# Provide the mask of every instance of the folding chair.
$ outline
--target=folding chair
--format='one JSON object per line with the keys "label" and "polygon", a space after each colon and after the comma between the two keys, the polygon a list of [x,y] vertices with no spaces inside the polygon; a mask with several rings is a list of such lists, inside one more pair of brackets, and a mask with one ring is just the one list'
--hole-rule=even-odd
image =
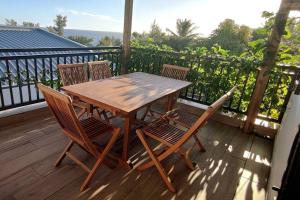
{"label": "folding chair", "polygon": [[[141,129],[137,129],[137,134],[143,145],[148,153],[151,160],[137,167],[138,170],[142,171],[146,169],[155,165],[162,178],[168,189],[172,192],[177,192],[161,163],[161,161],[165,159],[174,153],[178,153],[185,162],[188,168],[192,170],[194,169],[193,164],[189,157],[189,154],[194,146],[194,145],[187,149],[187,150],[183,148],[183,145],[193,136],[197,133],[200,128],[204,126],[207,121],[224,103],[233,93],[236,88],[237,87],[233,87],[232,89],[212,104],[193,124],[187,131],[184,131],[175,126],[170,123],[170,119],[163,117],[149,124]],[[146,136],[159,142],[167,148],[160,154],[158,154],[152,150],[149,144],[146,139]]]}
{"label": "folding chair", "polygon": [[98,80],[112,77],[111,70],[109,66],[111,63],[111,62],[106,60],[104,61],[96,61],[88,62],[89,69],[91,76],[90,76],[92,80]]}
{"label": "folding chair", "polygon": [[[122,161],[119,158],[109,153],[111,149],[116,141],[120,133],[120,128],[116,128],[104,121],[91,117],[81,120],[78,119],[72,105],[72,101],[70,97],[64,94],[58,92],[42,84],[38,84],[38,88],[40,89],[43,94],[46,101],[50,109],[63,130],[64,134],[69,137],[70,141],[56,162],[54,166],[58,166],[66,156],[71,159],[88,173],[87,177],[84,181],[80,189],[82,191],[88,186],[91,180],[95,174],[100,165],[104,162],[104,158],[107,156],[118,162]],[[70,152],[70,150],[74,143],[78,145],[84,150],[89,153],[96,158],[96,162],[91,169]],[[101,147],[95,143],[95,139],[102,136],[102,138],[107,135],[104,134],[111,134],[111,136],[108,140],[104,148]]]}
{"label": "folding chair", "polygon": [[[111,71],[110,67],[111,61],[105,60],[103,61],[96,61],[88,62],[88,64],[91,80],[99,80],[108,78],[112,77]],[[101,114],[97,108],[97,111],[99,115],[103,114],[104,118],[107,120],[109,120],[115,117],[113,114],[106,111],[101,111]],[[110,116],[109,118],[108,116],[108,112]]]}
{"label": "folding chair", "polygon": [[[88,82],[89,81],[87,72],[85,68],[85,64],[83,63],[77,63],[75,64],[61,64],[57,65],[60,75],[63,86],[67,86],[81,83]],[[84,114],[86,113],[89,115],[93,113],[93,106],[82,101],[81,101],[76,97],[72,97],[73,101],[73,106],[77,107],[81,109],[79,113],[78,112],[78,117],[80,117]]]}
{"label": "folding chair", "polygon": [[[177,66],[176,65],[164,64],[163,67],[161,74],[161,76],[175,79],[180,80],[185,80],[187,75],[189,71],[189,68]],[[153,113],[156,113],[160,115],[163,113],[160,113],[151,109],[151,105],[149,105],[146,109],[145,113],[144,114],[141,118],[143,121],[148,113],[149,112],[153,117]],[[171,101],[172,101],[171,104],[173,105],[175,104],[180,93],[181,92],[177,92],[173,97]],[[166,108],[168,107],[168,103],[165,97],[163,100]]]}

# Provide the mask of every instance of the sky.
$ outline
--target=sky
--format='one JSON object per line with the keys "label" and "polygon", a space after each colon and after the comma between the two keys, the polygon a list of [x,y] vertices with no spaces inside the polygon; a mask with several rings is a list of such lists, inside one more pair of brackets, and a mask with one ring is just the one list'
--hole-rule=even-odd
{"label": "sky", "polygon": [[[204,36],[208,36],[218,25],[222,21],[227,18],[233,19],[236,23],[254,28],[261,26],[264,20],[260,17],[263,10],[274,12],[278,10],[281,0],[134,0],[132,27],[132,31],[142,32],[149,30],[151,24],[155,20],[164,31],[167,28],[175,30],[177,18],[187,18],[192,20],[198,28],[196,32]],[[68,20],[66,28],[106,31],[122,32],[125,0],[13,0],[0,0],[0,24],[4,24],[6,18],[11,19],[15,19],[19,24],[23,21],[31,21],[37,23],[44,27],[53,25],[53,20],[57,14],[67,15]],[[300,16],[299,13],[292,13],[292,15]]]}

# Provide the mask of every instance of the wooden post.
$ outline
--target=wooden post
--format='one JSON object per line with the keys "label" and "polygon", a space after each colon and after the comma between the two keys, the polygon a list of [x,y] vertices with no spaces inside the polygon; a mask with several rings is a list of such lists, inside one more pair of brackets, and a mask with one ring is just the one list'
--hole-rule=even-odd
{"label": "wooden post", "polygon": [[130,55],[130,41],[131,33],[132,19],[133,1],[134,0],[125,0],[125,8],[124,19],[123,38],[123,49],[122,47],[123,53],[122,62],[121,73],[124,74],[128,73],[128,63]]}
{"label": "wooden post", "polygon": [[244,132],[249,133],[253,131],[255,120],[258,114],[260,105],[263,99],[264,93],[266,89],[268,83],[269,77],[270,72],[275,65],[275,62],[280,42],[281,38],[284,34],[285,30],[285,26],[287,21],[290,10],[291,5],[290,0],[282,0],[279,10],[275,17],[275,22],[270,36],[269,36],[266,48],[262,65],[259,69],[255,87],[251,99],[248,109],[246,122],[245,123],[243,129]]}

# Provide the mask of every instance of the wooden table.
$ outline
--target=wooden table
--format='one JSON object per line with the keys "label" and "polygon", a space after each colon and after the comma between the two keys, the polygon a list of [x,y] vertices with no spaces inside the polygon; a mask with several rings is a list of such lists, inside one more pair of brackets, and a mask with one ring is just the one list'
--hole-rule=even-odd
{"label": "wooden table", "polygon": [[71,95],[79,97],[83,101],[104,109],[125,118],[123,147],[122,158],[123,162],[128,160],[128,141],[132,123],[135,118],[137,111],[141,108],[161,98],[168,96],[169,101],[168,108],[171,109],[172,107],[171,101],[173,96],[180,90],[191,84],[190,82],[178,80],[141,72],[133,73],[101,80],[87,82],[79,84],[63,87],[64,91]]}

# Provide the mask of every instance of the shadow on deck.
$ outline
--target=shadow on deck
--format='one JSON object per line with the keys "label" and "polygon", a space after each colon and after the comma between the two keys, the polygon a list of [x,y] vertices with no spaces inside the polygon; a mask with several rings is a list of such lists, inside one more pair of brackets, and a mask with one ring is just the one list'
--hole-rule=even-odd
{"label": "shadow on deck", "polygon": [[[192,199],[226,200],[231,199],[265,199],[269,168],[272,151],[272,142],[256,136],[243,134],[240,130],[211,120],[198,134],[207,149],[206,153],[200,153],[196,147],[192,153],[192,160],[197,163],[196,169],[192,171],[188,170],[182,161],[175,156],[166,160],[163,164],[170,170],[171,176],[177,189],[177,194],[169,193],[155,168],[151,168],[141,173],[135,170],[126,171],[119,167],[113,170],[105,166],[100,167],[89,189],[80,194],[79,189],[86,175],[84,171],[70,160],[65,159],[60,167],[56,168],[52,165],[68,141],[53,118],[48,116],[27,122],[22,122],[0,130],[0,199],[113,199],[135,199],[171,199],[175,200]],[[131,159],[135,164],[147,156],[139,141],[131,145]],[[79,148],[73,148],[74,153],[87,162],[94,163],[93,159]]]}

